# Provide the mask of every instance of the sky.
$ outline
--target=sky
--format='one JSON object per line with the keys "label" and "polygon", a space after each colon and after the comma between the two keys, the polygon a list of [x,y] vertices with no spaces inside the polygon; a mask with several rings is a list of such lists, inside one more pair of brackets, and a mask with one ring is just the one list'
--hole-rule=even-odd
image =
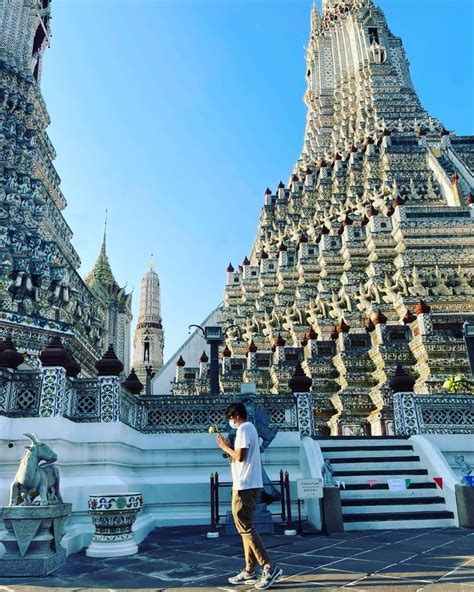
{"label": "sky", "polygon": [[[137,318],[141,276],[146,272],[151,252],[160,278],[162,311],[165,334],[165,360],[170,357],[188,336],[188,325],[201,322],[222,300],[228,263],[238,264],[248,255],[254,240],[266,186],[275,189],[280,180],[286,182],[302,147],[306,111],[302,98],[305,91],[305,46],[308,41],[311,0],[54,0],[52,4],[52,39],[43,64],[42,90],[52,120],[48,132],[57,152],[55,164],[68,205],[63,213],[74,234],[73,243],[82,260],[80,272],[84,277],[97,259],[103,232],[105,208],[108,212],[107,255],[118,283],[133,291],[134,323]],[[474,134],[474,0],[378,0],[393,33],[402,37],[419,97],[429,113],[459,135]]]}

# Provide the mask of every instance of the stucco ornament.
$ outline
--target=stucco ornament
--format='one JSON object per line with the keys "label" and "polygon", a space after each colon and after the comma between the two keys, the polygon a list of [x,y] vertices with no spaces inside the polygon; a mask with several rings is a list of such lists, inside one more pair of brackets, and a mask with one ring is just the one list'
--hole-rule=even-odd
{"label": "stucco ornament", "polygon": [[9,506],[24,505],[31,505],[37,496],[41,497],[41,505],[49,505],[63,502],[59,489],[59,470],[54,464],[58,457],[53,450],[33,434],[24,433],[31,441],[31,445],[25,447],[25,451],[14,479],[11,485]]}
{"label": "stucco ornament", "polygon": [[329,459],[325,459],[321,471],[323,479],[323,487],[332,487],[337,486],[333,476],[333,468],[331,464]]}
{"label": "stucco ornament", "polygon": [[465,460],[464,455],[456,455],[455,460],[461,471],[461,483],[468,485],[470,485],[470,479],[465,478],[470,477],[472,472],[472,467]]}

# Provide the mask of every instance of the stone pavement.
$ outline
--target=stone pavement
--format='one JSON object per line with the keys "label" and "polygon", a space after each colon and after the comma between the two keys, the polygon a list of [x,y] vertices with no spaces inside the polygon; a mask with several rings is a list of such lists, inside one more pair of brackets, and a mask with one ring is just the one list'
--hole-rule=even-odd
{"label": "stone pavement", "polygon": [[[337,590],[360,592],[474,592],[474,530],[447,528],[442,529],[398,530],[350,532],[330,536],[322,535],[287,537],[282,534],[264,535],[265,543],[275,561],[283,568],[284,574],[272,589],[281,592],[326,592]],[[145,592],[182,590],[211,591],[243,591],[253,589],[251,585],[233,586],[227,584],[227,578],[239,571],[243,565],[240,537],[234,536],[221,536],[217,539],[206,539],[207,526],[158,528],[139,547],[139,555],[113,559],[89,559],[84,552],[69,557],[66,565],[47,578],[16,578],[2,579],[0,574],[0,592],[59,592],[72,591]]]}

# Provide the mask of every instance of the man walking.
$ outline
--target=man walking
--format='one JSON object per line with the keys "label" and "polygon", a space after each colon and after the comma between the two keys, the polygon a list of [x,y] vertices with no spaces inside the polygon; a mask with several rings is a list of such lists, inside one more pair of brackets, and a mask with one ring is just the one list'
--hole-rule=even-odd
{"label": "man walking", "polygon": [[253,514],[259,492],[263,487],[259,439],[256,429],[252,423],[247,420],[247,410],[242,402],[231,404],[226,410],[226,414],[230,427],[237,430],[233,449],[230,442],[219,433],[217,441],[220,448],[232,458],[231,466],[233,483],[232,492],[232,512],[236,528],[242,539],[245,558],[245,567],[240,573],[228,579],[231,584],[241,584],[256,577],[256,565],[263,566],[262,576],[253,588],[263,590],[269,588],[284,571],[272,562],[261,539],[253,524]]}

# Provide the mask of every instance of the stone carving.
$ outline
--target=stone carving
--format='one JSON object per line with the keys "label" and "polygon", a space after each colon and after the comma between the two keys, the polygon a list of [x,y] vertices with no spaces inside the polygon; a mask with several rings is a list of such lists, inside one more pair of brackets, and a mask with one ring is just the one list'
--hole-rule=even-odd
{"label": "stone carving", "polygon": [[[11,485],[9,506],[23,505],[32,505],[34,499],[39,496],[41,499],[41,505],[45,505],[59,503],[63,503],[59,488],[59,471],[56,465],[52,464],[57,460],[57,456],[55,452],[43,442],[39,441],[34,434],[26,433],[24,435],[31,439],[32,444],[27,446],[22,458],[17,472]],[[40,466],[41,461],[45,462]]]}
{"label": "stone carving", "polygon": [[10,506],[2,508],[2,516],[6,534],[2,541],[5,546],[6,552],[0,559],[0,573],[5,577],[32,576],[46,576],[66,562],[66,551],[61,545],[61,541],[64,531],[64,525],[72,509],[72,503],[63,503],[48,506]]}
{"label": "stone carving", "polygon": [[461,471],[461,483],[468,485],[470,485],[469,481],[466,477],[470,476],[472,472],[472,468],[465,460],[464,455],[456,455],[455,460]]}
{"label": "stone carving", "polygon": [[337,486],[333,476],[334,472],[333,468],[329,459],[325,459],[321,471],[322,476],[323,480],[323,487],[333,487]]}

